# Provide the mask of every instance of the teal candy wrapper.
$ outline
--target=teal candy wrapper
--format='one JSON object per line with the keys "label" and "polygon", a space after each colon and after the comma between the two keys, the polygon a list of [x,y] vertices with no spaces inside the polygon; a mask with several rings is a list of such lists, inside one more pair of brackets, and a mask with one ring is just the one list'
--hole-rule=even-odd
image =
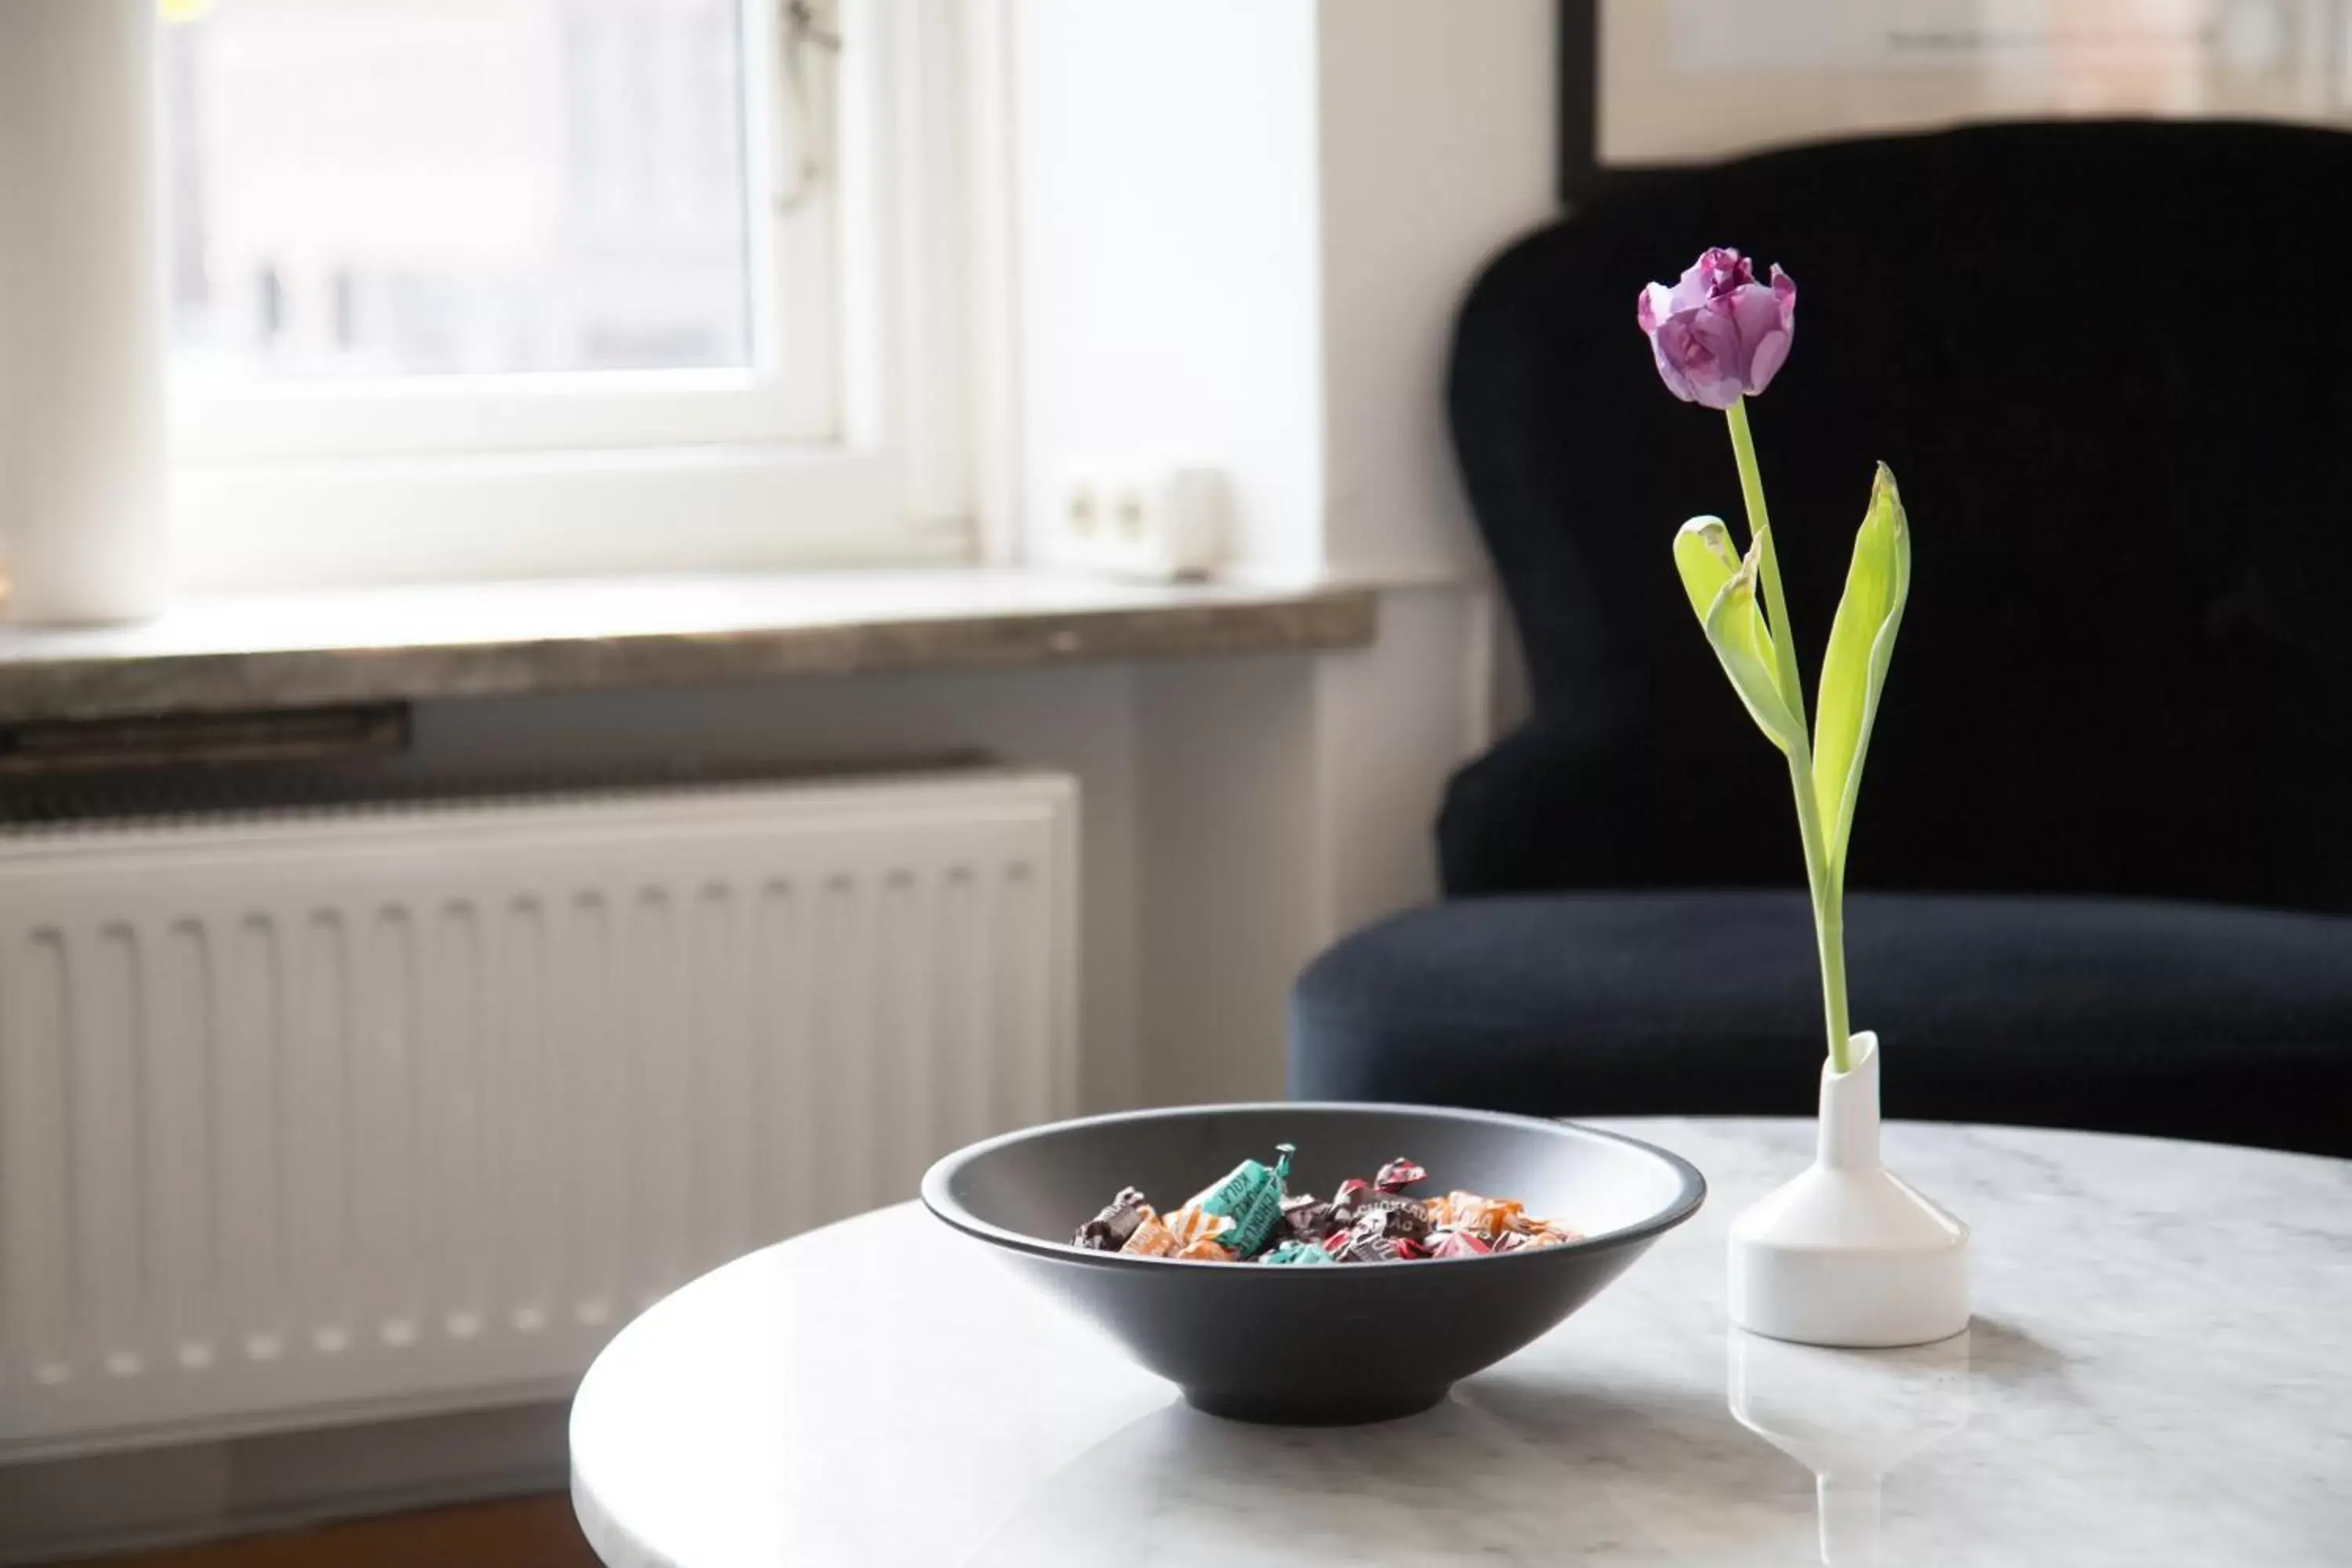
{"label": "teal candy wrapper", "polygon": [[1271,1266],[1336,1266],[1337,1260],[1320,1244],[1300,1241],[1280,1243],[1259,1260],[1262,1264]]}
{"label": "teal candy wrapper", "polygon": [[1245,1160],[1226,1177],[1191,1200],[1191,1205],[1210,1215],[1231,1216],[1234,1223],[1232,1230],[1217,1238],[1244,1260],[1255,1257],[1265,1245],[1281,1219],[1281,1204],[1295,1145],[1277,1145],[1278,1163],[1271,1168],[1255,1160]]}

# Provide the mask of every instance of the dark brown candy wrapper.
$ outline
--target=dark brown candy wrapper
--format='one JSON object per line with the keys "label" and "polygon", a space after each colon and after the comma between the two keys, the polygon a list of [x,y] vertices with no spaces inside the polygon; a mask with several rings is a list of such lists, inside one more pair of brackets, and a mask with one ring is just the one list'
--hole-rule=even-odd
{"label": "dark brown candy wrapper", "polygon": [[1427,1171],[1409,1159],[1401,1157],[1382,1166],[1375,1175],[1372,1184],[1377,1193],[1393,1194],[1412,1184],[1426,1179]]}
{"label": "dark brown candy wrapper", "polygon": [[1335,1256],[1342,1264],[1395,1261],[1405,1256],[1403,1248],[1413,1244],[1391,1239],[1380,1234],[1367,1234],[1360,1229],[1348,1233],[1344,1244]]}
{"label": "dark brown candy wrapper", "polygon": [[1129,1187],[1121,1190],[1110,1204],[1095,1217],[1079,1227],[1074,1238],[1076,1246],[1090,1249],[1115,1252],[1121,1250],[1140,1226],[1146,1208],[1145,1195],[1139,1189]]}
{"label": "dark brown candy wrapper", "polygon": [[1419,1200],[1375,1195],[1363,1199],[1351,1231],[1367,1231],[1392,1238],[1418,1240],[1425,1238],[1433,1226],[1426,1209]]}
{"label": "dark brown candy wrapper", "polygon": [[1284,1199],[1281,1223],[1278,1228],[1281,1238],[1318,1241],[1340,1227],[1336,1220],[1334,1206],[1309,1194],[1297,1194]]}

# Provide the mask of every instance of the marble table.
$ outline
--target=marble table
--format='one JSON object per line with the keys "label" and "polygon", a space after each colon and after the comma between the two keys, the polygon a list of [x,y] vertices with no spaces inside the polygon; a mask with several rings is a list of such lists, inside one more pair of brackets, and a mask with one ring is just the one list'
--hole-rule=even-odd
{"label": "marble table", "polygon": [[1709,1176],[1710,1204],[1581,1313],[1422,1417],[1339,1431],[1250,1427],[1200,1415],[970,1242],[902,1205],[755,1253],[688,1285],[624,1331],[588,1373],[572,1415],[572,1498],[591,1542],[611,1565],[1134,1565],[1502,1563],[1759,1565],[1811,1563],[2298,1565],[2352,1562],[2352,1163],[2184,1143],[2008,1129],[1890,1124],[1889,1163],[1975,1225],[1976,1321],[1959,1339],[1916,1351],[1838,1353],[1749,1338],[1726,1327],[1723,1240],[1731,1215],[1802,1163],[1810,1129],[1795,1122],[1654,1120],[1609,1123],[1684,1152]]}

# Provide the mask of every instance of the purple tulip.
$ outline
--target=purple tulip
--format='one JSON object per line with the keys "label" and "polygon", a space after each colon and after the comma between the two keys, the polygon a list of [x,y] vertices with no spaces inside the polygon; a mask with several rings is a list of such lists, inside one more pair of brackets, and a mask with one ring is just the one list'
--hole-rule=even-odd
{"label": "purple tulip", "polygon": [[1757,282],[1752,263],[1735,249],[1709,248],[1672,287],[1654,282],[1643,289],[1636,310],[1639,324],[1652,343],[1658,370],[1668,389],[1680,398],[1717,409],[1728,409],[1741,395],[1762,393],[1787,357],[1792,340],[1796,287],[1777,264],[1770,268],[1769,285]]}

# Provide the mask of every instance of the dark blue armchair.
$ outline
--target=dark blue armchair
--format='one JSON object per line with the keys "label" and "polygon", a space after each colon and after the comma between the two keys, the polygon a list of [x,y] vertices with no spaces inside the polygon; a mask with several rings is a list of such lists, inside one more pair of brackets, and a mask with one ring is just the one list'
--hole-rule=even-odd
{"label": "dark blue armchair", "polygon": [[1649,180],[1529,237],[1490,265],[1461,310],[1448,395],[1466,489],[1528,655],[1533,717],[1453,780],[1436,828],[1446,900],[1355,933],[1310,966],[1293,995],[1290,1079],[1300,1096],[1430,1100],[1554,1114],[1803,1112],[1823,1048],[1810,922],[1784,768],[1727,690],[1681,595],[1667,546],[1685,517],[1737,510],[1738,487],[1720,419],[1661,388],[1633,317],[1636,289],[1720,242],[1786,266],[1801,285],[1795,352],[1752,412],[1806,669],[1816,670],[1875,458],[1899,475],[1914,529],[1915,582],[1854,826],[1847,929],[1855,1024],[1885,1037],[1888,1114],[2140,1131],[2352,1154],[2352,317],[2345,306],[2352,135],[2254,124],[2011,125],[1799,150]]}

